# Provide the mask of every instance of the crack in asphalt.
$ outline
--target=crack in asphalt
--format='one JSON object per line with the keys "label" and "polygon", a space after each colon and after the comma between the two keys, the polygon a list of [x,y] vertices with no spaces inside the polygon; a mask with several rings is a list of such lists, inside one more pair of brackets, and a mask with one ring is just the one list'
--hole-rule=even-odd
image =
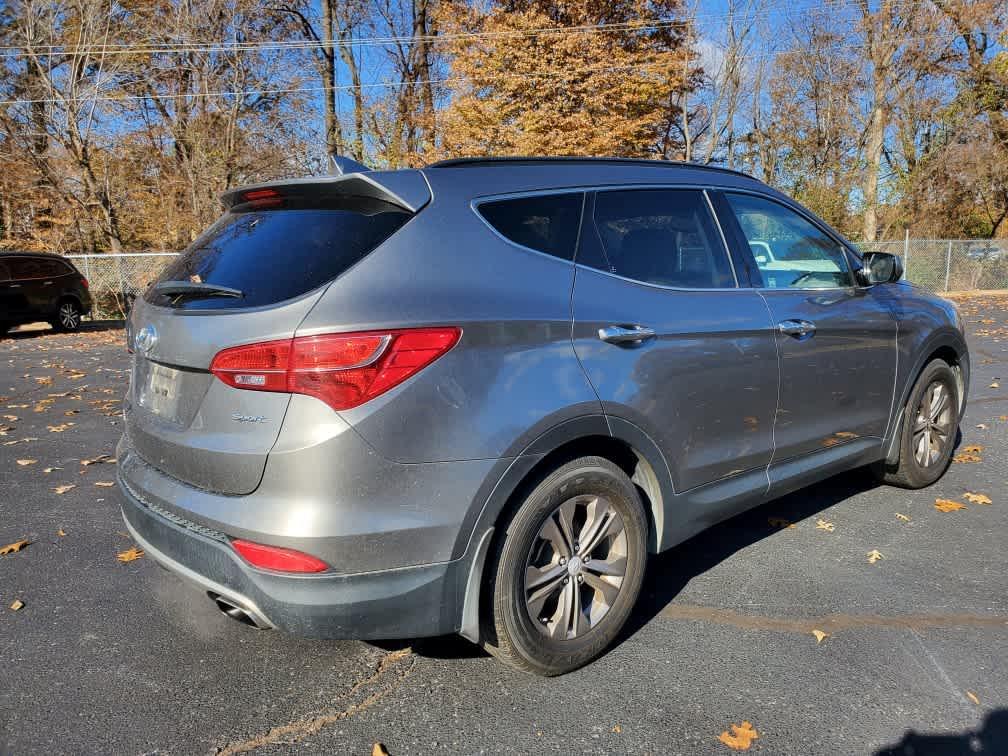
{"label": "crack in asphalt", "polygon": [[965,613],[935,614],[882,615],[868,614],[861,615],[840,613],[810,618],[788,618],[748,614],[732,610],[703,606],[671,604],[662,609],[659,614],[666,619],[706,622],[732,626],[742,629],[762,630],[780,632],[809,633],[816,629],[833,632],[866,628],[877,628],[914,631],[941,628],[968,627],[999,627],[1008,629],[1008,615],[982,615]]}
{"label": "crack in asphalt", "polygon": [[[397,674],[389,684],[340,710],[331,710],[315,716],[304,718],[272,728],[266,732],[246,740],[232,742],[214,752],[219,756],[230,756],[234,754],[245,753],[267,745],[281,743],[287,745],[292,744],[307,736],[318,732],[325,727],[350,717],[369,708],[398,687],[412,671],[416,660],[410,647],[384,654],[378,661],[372,674],[366,678],[358,681],[347,691],[337,696],[336,700],[349,699],[362,690],[373,686],[386,676],[390,670],[397,669]],[[408,664],[400,664],[408,658]]]}

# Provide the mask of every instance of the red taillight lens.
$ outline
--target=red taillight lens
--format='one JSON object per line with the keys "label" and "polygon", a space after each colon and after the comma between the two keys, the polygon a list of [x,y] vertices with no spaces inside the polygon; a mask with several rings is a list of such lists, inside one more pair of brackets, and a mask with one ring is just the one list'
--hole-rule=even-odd
{"label": "red taillight lens", "polygon": [[217,354],[211,364],[211,372],[233,388],[306,394],[319,398],[337,410],[349,409],[360,405],[398,385],[450,350],[459,340],[461,332],[458,328],[425,328],[399,331],[317,335],[229,348]]}
{"label": "red taillight lens", "polygon": [[326,563],[314,557],[295,550],[276,547],[238,539],[232,541],[233,548],[247,561],[254,566],[259,568],[278,571],[296,573],[316,573],[325,571],[329,568]]}
{"label": "red taillight lens", "polygon": [[262,188],[242,192],[240,196],[242,203],[248,203],[255,207],[272,207],[280,205],[283,201],[283,195],[278,191],[271,188]]}
{"label": "red taillight lens", "polygon": [[81,282],[82,286],[86,289],[89,289],[89,282],[86,278],[82,276],[81,278]]}
{"label": "red taillight lens", "polygon": [[211,366],[211,372],[230,386],[246,389],[283,392],[287,390],[287,374],[291,345],[291,340],[281,340],[236,347],[223,350],[214,357]]}

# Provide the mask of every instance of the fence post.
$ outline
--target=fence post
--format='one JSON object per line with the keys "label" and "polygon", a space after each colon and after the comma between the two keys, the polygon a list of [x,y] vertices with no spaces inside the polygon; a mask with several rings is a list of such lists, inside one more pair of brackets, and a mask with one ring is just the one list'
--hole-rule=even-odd
{"label": "fence post", "polygon": [[910,255],[909,238],[909,229],[905,228],[904,253],[903,259],[904,263],[904,271],[903,278],[908,280],[909,274]]}
{"label": "fence post", "polygon": [[951,239],[948,243],[946,259],[946,267],[945,274],[944,291],[947,293],[949,290],[950,266],[950,262],[952,250],[952,243]]}

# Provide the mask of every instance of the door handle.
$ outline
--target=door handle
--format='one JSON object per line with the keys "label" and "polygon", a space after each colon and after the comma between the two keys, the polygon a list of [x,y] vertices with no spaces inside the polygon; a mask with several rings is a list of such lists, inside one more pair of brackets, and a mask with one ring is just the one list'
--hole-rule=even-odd
{"label": "door handle", "polygon": [[52,281],[46,281],[42,284],[45,286],[49,286],[53,285],[54,282]]}
{"label": "door handle", "polygon": [[814,323],[804,320],[784,320],[777,325],[780,333],[794,337],[800,340],[810,337],[815,334],[816,328]]}
{"label": "door handle", "polygon": [[10,284],[9,287],[10,288],[12,289],[21,288],[21,285],[19,284]]}
{"label": "door handle", "polygon": [[623,344],[638,343],[646,340],[655,337],[656,333],[653,329],[637,325],[631,326],[612,325],[598,330],[598,338],[608,343]]}

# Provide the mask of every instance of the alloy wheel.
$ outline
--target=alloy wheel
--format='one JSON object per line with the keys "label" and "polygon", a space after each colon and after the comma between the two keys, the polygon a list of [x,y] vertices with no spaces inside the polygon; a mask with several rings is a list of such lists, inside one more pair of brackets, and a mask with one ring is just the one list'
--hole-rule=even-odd
{"label": "alloy wheel", "polygon": [[531,548],[526,564],[524,594],[528,615],[539,631],[555,641],[577,638],[595,627],[609,611],[618,597],[626,574],[628,542],[623,517],[605,496],[578,495],[562,503],[543,523]]}
{"label": "alloy wheel", "polygon": [[64,329],[73,330],[77,328],[80,323],[80,314],[76,306],[70,302],[65,302],[60,307],[58,315],[60,324]]}
{"label": "alloy wheel", "polygon": [[951,439],[953,428],[953,410],[950,391],[943,381],[933,381],[922,394],[917,410],[912,433],[912,447],[915,460],[920,467],[925,468],[934,464],[940,459]]}

